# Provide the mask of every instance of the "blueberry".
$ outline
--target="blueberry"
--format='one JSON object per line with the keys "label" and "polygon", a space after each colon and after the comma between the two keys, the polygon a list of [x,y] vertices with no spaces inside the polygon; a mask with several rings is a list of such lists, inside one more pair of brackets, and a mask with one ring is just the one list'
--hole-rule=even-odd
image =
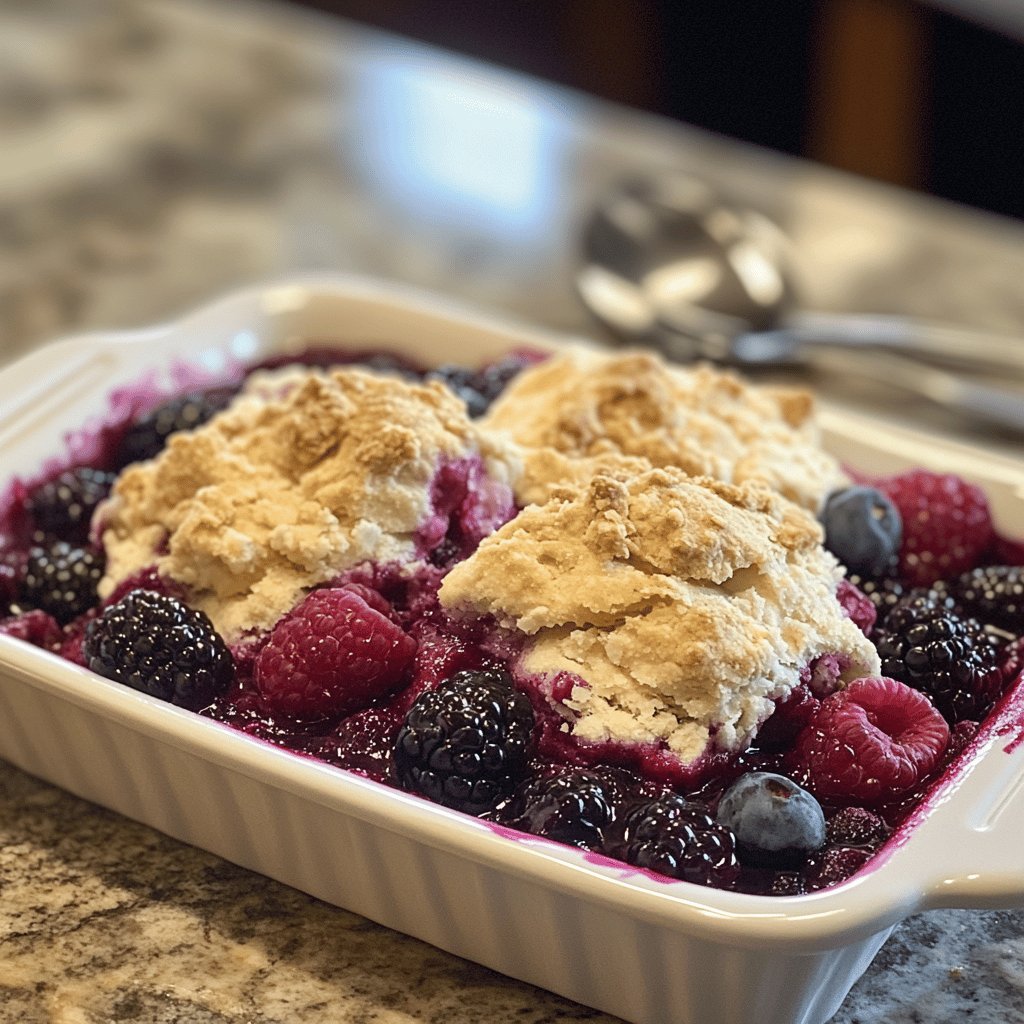
{"label": "blueberry", "polygon": [[797,864],[810,853],[821,848],[826,839],[826,823],[822,807],[811,794],[786,777],[772,773],[754,772],[740,777],[723,795],[717,810],[717,821],[732,829],[736,835],[741,862],[755,866],[781,867]]}
{"label": "blueberry", "polygon": [[825,545],[851,573],[875,576],[883,572],[899,549],[902,537],[902,522],[899,512],[886,496],[874,488],[858,485],[833,492],[827,499],[821,517],[825,533]]}
{"label": "blueberry", "polygon": [[478,418],[486,412],[490,402],[477,387],[477,373],[469,368],[445,364],[428,373],[428,379],[436,379],[443,383],[466,404],[468,415],[472,418]]}

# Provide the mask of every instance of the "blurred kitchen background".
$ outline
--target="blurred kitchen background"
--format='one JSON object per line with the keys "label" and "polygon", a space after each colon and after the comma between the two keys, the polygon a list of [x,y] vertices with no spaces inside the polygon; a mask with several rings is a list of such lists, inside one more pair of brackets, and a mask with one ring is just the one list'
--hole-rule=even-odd
{"label": "blurred kitchen background", "polygon": [[1024,216],[1024,0],[730,0],[297,0],[309,6],[525,72],[625,104],[862,175],[1015,217]]}
{"label": "blurred kitchen background", "polygon": [[35,345],[73,332],[137,326],[170,318],[229,289],[312,270],[351,272],[413,285],[568,332],[599,333],[575,287],[583,227],[598,198],[624,177],[670,170],[693,174],[779,223],[792,243],[802,305],[811,310],[927,317],[1017,335],[1023,330],[1024,0],[182,0],[0,0],[0,364]]}

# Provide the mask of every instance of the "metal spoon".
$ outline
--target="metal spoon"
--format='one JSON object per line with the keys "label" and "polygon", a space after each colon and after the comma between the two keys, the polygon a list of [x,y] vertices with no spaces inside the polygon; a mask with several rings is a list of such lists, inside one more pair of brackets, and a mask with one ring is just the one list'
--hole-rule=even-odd
{"label": "metal spoon", "polygon": [[1016,431],[1024,431],[1024,393],[989,386],[940,369],[938,364],[1024,378],[1024,340],[893,317],[799,313],[787,240],[775,224],[757,212],[724,203],[707,183],[686,175],[669,176],[624,182],[596,208],[584,230],[584,259],[576,278],[581,297],[595,315],[621,337],[656,347],[675,360],[707,359],[748,368],[799,365],[854,376],[900,388],[976,419]]}

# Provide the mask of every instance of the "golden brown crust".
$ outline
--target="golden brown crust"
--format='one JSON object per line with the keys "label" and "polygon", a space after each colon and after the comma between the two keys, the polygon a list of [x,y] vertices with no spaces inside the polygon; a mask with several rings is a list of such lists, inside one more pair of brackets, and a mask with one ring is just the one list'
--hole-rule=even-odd
{"label": "golden brown crust", "polygon": [[414,385],[352,369],[326,374],[311,372],[258,376],[234,404],[198,431],[173,436],[164,452],[153,461],[132,466],[123,473],[104,512],[108,570],[101,589],[108,594],[116,583],[156,560],[161,572],[189,586],[192,602],[206,611],[227,637],[270,626],[310,588],[360,560],[384,561],[411,556],[413,534],[428,512],[430,483],[440,458],[480,451],[494,477],[509,483],[517,462],[508,447],[481,434],[467,418],[463,405],[440,384]]}
{"label": "golden brown crust", "polygon": [[599,475],[583,488],[562,487],[544,504],[530,506],[481,544],[476,553],[450,571],[441,588],[442,605],[462,614],[493,616],[502,626],[529,637],[522,667],[528,672],[545,674],[568,670],[586,679],[568,702],[577,715],[573,731],[581,738],[665,743],[682,758],[693,759],[705,749],[713,730],[721,747],[742,745],[771,710],[772,702],[798,684],[800,671],[818,655],[838,652],[848,657],[855,673],[878,670],[874,649],[836,602],[837,564],[820,546],[821,530],[810,514],[758,484],[733,485],[665,468],[635,474]]}
{"label": "golden brown crust", "polygon": [[773,488],[807,509],[817,510],[825,494],[845,480],[837,463],[821,449],[813,417],[813,401],[807,392],[753,387],[732,374],[703,365],[690,368],[671,366],[646,350],[609,354],[575,346],[518,376],[482,421],[485,428],[504,431],[526,450],[526,467],[519,491],[522,502],[543,501],[550,485],[567,476],[578,481],[590,460],[598,469],[610,456],[625,455],[656,467],[676,467],[688,473],[736,483],[755,481]]}

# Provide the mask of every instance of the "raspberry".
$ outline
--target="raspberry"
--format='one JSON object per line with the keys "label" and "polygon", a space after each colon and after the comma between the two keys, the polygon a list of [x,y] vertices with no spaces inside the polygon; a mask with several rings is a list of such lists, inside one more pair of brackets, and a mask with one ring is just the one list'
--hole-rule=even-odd
{"label": "raspberry", "polygon": [[827,822],[827,842],[831,845],[856,846],[874,849],[887,839],[891,831],[882,818],[865,808],[853,806],[841,809]]}
{"label": "raspberry", "polygon": [[729,827],[735,833],[741,861],[746,865],[779,867],[794,866],[824,844],[826,831],[825,817],[821,806],[811,794],[786,777],[769,772],[751,772],[738,778],[722,796],[716,815],[718,822]]}
{"label": "raspberry", "polygon": [[889,499],[878,490],[864,485],[855,485],[834,492],[828,496],[821,514],[821,519],[825,534],[825,547],[851,572],[875,575],[880,574],[901,546],[902,524],[900,513]]}
{"label": "raspberry", "polygon": [[255,662],[254,682],[266,706],[272,711],[307,719],[326,718],[353,713],[394,689],[400,683],[415,654],[417,644],[394,621],[371,606],[357,591],[344,587],[315,590],[275,626]]}
{"label": "raspberry", "polygon": [[39,610],[31,610],[22,614],[0,619],[0,634],[11,636],[42,648],[55,651],[60,645],[62,638],[62,631],[56,620],[46,612]]}
{"label": "raspberry", "polygon": [[344,589],[360,598],[372,609],[391,621],[400,624],[399,619],[393,607],[379,591],[364,583],[348,581],[344,583]]}
{"label": "raspberry", "polygon": [[736,855],[736,837],[730,828],[715,821],[703,806],[675,793],[636,805],[624,815],[614,837],[605,846],[604,852],[627,863],[678,879],[708,886],[728,889],[738,880],[740,865]]}
{"label": "raspberry", "polygon": [[797,738],[789,758],[795,774],[818,798],[872,804],[908,791],[935,768],[947,748],[950,733],[949,726],[925,695],[889,677],[856,679],[844,689],[825,699],[812,720]]}
{"label": "raspberry", "polygon": [[80,543],[87,541],[92,516],[97,506],[108,494],[116,478],[114,474],[86,466],[82,466],[64,471],[54,479],[35,488],[27,498],[26,507],[33,520],[37,531],[42,535]]}
{"label": "raspberry", "polygon": [[871,598],[859,590],[857,586],[848,579],[841,579],[838,584],[836,598],[845,613],[865,635],[869,635],[877,620],[877,607]]}
{"label": "raspberry", "polygon": [[947,585],[947,590],[965,613],[985,624],[992,625],[1016,635],[1024,635],[1024,566],[994,565],[975,569],[962,574]]}
{"label": "raspberry", "polygon": [[20,599],[27,605],[47,612],[63,626],[96,604],[98,600],[97,587],[105,569],[105,558],[100,552],[59,541],[46,548],[34,547],[29,552],[21,585]]}
{"label": "raspberry", "polygon": [[383,783],[389,782],[392,752],[401,721],[390,709],[373,707],[356,713],[343,720],[330,734],[315,739],[304,745],[304,752],[332,764]]}
{"label": "raspberry", "polygon": [[85,634],[91,621],[100,614],[101,609],[97,607],[91,609],[68,625],[63,627],[56,650],[59,656],[79,666],[87,667],[87,663],[82,649],[84,644]]}
{"label": "raspberry", "polygon": [[501,670],[458,672],[434,689],[423,692],[409,709],[398,735],[394,751],[395,776],[403,788],[417,792],[435,802],[459,810],[477,814],[493,809],[524,777],[533,742],[534,716],[528,697],[514,689],[510,677]]}
{"label": "raspberry", "polygon": [[138,589],[107,608],[87,626],[82,650],[89,668],[101,675],[163,700],[192,709],[202,708],[230,684],[233,673],[233,661],[229,650],[204,613],[190,608],[175,598]]}
{"label": "raspberry", "polygon": [[228,405],[236,393],[236,389],[229,387],[216,387],[167,400],[131,425],[122,438],[117,455],[117,466],[122,468],[130,463],[152,459],[163,450],[170,435],[180,431],[193,430],[205,423]]}
{"label": "raspberry", "polygon": [[883,626],[875,630],[874,642],[879,654],[883,673],[927,694],[950,723],[965,719],[977,720],[990,708],[1002,690],[1003,673],[1000,667],[998,647],[974,620],[961,618],[951,609],[952,599],[939,600],[926,594],[911,594],[900,601],[889,613]]}
{"label": "raspberry", "polygon": [[928,586],[936,580],[956,576],[976,566],[982,554],[993,540],[994,530],[987,500],[981,489],[952,474],[938,474],[918,468],[896,476],[875,480],[875,485],[888,496],[898,510],[903,522],[903,537],[899,554],[900,576],[913,586]]}
{"label": "raspberry", "polygon": [[569,769],[535,776],[518,787],[501,815],[502,823],[519,830],[582,848],[598,849],[601,845],[605,831],[614,820],[617,807],[624,797],[622,785],[611,772],[585,769]]}

